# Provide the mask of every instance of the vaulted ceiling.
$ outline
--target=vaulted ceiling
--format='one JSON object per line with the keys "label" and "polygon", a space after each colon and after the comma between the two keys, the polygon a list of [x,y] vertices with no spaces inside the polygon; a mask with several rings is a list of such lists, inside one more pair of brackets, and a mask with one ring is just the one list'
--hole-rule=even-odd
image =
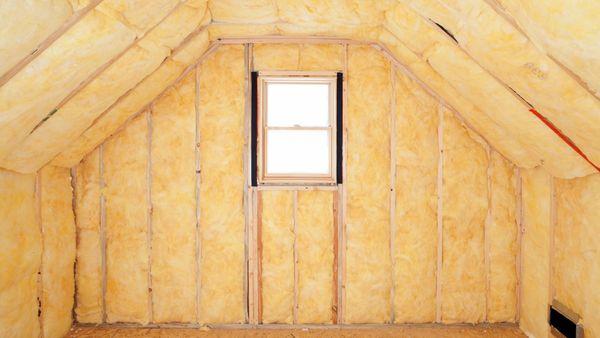
{"label": "vaulted ceiling", "polygon": [[593,0],[568,1],[546,0],[154,0],[5,0],[0,3],[0,132],[0,167],[22,172],[33,172],[48,163],[63,166],[73,166],[170,85],[220,38],[272,36],[325,36],[372,42],[389,53],[430,92],[458,113],[463,120],[503,155],[521,167],[543,166],[556,177],[576,177],[598,172],[600,164],[600,2]]}

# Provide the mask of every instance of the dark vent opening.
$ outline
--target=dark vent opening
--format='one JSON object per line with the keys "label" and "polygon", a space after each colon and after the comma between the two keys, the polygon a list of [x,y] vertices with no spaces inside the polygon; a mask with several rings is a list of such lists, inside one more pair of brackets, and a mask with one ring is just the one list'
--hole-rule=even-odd
{"label": "dark vent opening", "polygon": [[552,307],[551,306],[550,311],[549,322],[550,326],[559,332],[567,338],[577,338],[577,325],[572,321],[564,315],[559,312],[556,308]]}

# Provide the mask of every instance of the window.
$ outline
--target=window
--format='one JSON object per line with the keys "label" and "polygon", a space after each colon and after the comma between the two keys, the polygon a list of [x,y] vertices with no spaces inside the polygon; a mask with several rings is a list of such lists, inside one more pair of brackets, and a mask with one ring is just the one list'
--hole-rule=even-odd
{"label": "window", "polygon": [[254,157],[258,179],[257,184],[335,184],[338,180],[337,164],[339,142],[337,130],[338,110],[338,77],[337,73],[276,72],[268,73],[262,72],[253,76],[253,96],[256,112],[254,121],[257,141]]}

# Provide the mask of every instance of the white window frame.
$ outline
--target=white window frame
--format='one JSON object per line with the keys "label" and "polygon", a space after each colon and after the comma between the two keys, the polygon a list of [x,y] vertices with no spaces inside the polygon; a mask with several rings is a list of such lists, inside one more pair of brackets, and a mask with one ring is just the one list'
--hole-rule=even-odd
{"label": "white window frame", "polygon": [[[257,154],[257,167],[258,173],[257,177],[259,185],[335,185],[337,181],[336,157],[337,153],[337,140],[336,133],[337,123],[336,119],[337,115],[337,72],[331,72],[274,71],[269,72],[259,72],[257,84],[257,129],[258,133]],[[329,156],[329,174],[296,173],[276,174],[270,174],[266,172],[266,166],[268,154],[267,149],[267,130],[328,130],[330,143]],[[325,127],[296,126],[290,127],[267,127],[267,87],[268,83],[316,83],[329,85],[329,126]]]}

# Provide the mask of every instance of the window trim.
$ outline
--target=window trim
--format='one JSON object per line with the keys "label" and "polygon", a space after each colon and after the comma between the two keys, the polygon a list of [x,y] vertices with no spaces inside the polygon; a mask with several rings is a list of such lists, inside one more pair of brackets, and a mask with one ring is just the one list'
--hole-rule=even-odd
{"label": "window trim", "polygon": [[[337,98],[338,72],[319,71],[315,72],[303,71],[272,71],[268,72],[262,71],[257,74],[256,84],[256,124],[257,138],[256,157],[252,160],[256,161],[257,185],[336,185],[338,181],[337,176],[338,157],[337,130],[338,102]],[[268,83],[324,83],[329,84],[329,127],[267,127],[267,116],[266,97],[268,93],[266,87]],[[267,148],[267,130],[327,130],[329,135],[329,174],[294,173],[288,174],[266,174]]]}

